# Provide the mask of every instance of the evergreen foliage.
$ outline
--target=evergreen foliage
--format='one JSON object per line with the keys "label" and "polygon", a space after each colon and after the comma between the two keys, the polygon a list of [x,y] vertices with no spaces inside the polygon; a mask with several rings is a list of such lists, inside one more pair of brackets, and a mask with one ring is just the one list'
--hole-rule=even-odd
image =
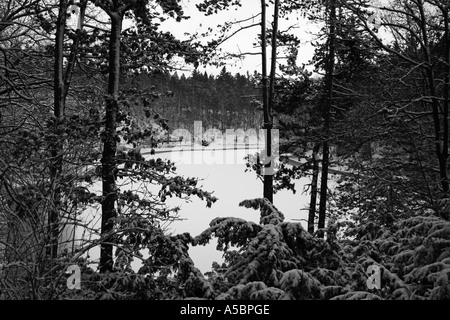
{"label": "evergreen foliage", "polygon": [[[312,62],[318,74],[328,68],[331,47],[334,53],[331,89],[323,77],[314,78],[303,66],[296,66],[301,40],[282,31],[267,36],[278,39],[278,45],[287,48],[287,65],[281,65],[279,77],[272,78],[275,128],[280,129],[281,164],[276,173],[274,192],[286,188],[296,193],[294,180],[319,174],[324,140],[329,144],[335,187],[327,192],[327,225],[314,233],[317,182],[310,185],[311,200],[308,232],[301,223],[285,221],[284,215],[267,198],[243,199],[239,206],[260,211],[259,223],[235,217],[218,217],[199,235],[167,233],[166,226],[178,218],[179,208],[166,206],[169,196],[188,200],[195,195],[211,208],[218,199],[198,185],[198,178],[178,176],[175,164],[154,154],[168,139],[173,145],[172,128],[189,128],[200,119],[204,129],[261,129],[261,76],[257,74],[231,74],[224,66],[216,76],[197,71],[179,76],[172,68],[172,59],[178,56],[197,67],[220,44],[215,39],[207,45],[181,40],[157,28],[164,19],[187,20],[179,1],[116,1],[126,13],[109,1],[79,1],[90,27],[77,31],[62,28],[65,15],[57,10],[70,2],[12,1],[0,4],[0,32],[1,39],[0,74],[0,299],[92,299],[327,300],[450,300],[450,221],[448,169],[450,61],[449,7],[437,1],[396,0],[381,8],[379,27],[373,28],[368,17],[370,1],[329,0],[281,4],[281,14],[296,13],[324,23]],[[136,23],[121,34],[118,74],[114,72],[107,58],[112,48],[107,44],[111,33],[98,20],[103,9],[112,16],[119,12]],[[107,197],[98,186],[105,174],[113,175],[113,211],[107,232],[81,217],[91,210],[97,210]],[[215,237],[218,250],[223,252],[224,264],[213,263],[211,271],[203,275],[189,255],[189,247],[208,244]],[[105,244],[115,248],[110,269],[98,272],[86,252]],[[197,8],[208,15],[241,5],[241,1],[203,1]],[[67,267],[75,264],[81,267],[82,290],[67,290]],[[75,241],[63,233],[70,227],[83,227],[90,236]],[[262,180],[258,155],[248,157],[247,170],[254,170]],[[104,171],[102,151],[111,146],[111,171]],[[119,90],[107,93],[108,74],[117,77]],[[379,37],[378,28],[395,36],[389,44]],[[323,109],[331,91],[332,99],[326,125]],[[112,133],[104,127],[111,110]],[[51,253],[56,230],[58,253]],[[64,84],[58,95],[56,82]],[[233,24],[226,24],[222,30],[229,31]],[[58,67],[67,72],[61,78]],[[336,32],[330,37],[330,25]],[[150,156],[142,151],[148,147]]]}
{"label": "evergreen foliage", "polygon": [[[399,218],[393,225],[391,231],[374,227],[375,222],[369,219],[362,224],[336,223],[328,226],[326,239],[319,239],[305,231],[300,223],[285,222],[281,213],[265,199],[244,200],[241,205],[261,211],[261,220],[259,225],[236,218],[223,218],[212,220],[210,228],[194,239],[194,244],[204,244],[214,236],[218,238],[218,249],[224,251],[225,265],[221,266],[215,265],[216,272],[220,275],[220,279],[225,279],[229,289],[223,291],[215,298],[232,300],[245,299],[258,300],[269,299],[309,299],[360,300],[447,299],[450,287],[448,282],[449,264],[449,246],[448,239],[450,235],[449,222],[431,215],[418,215],[407,218]],[[380,288],[370,289],[367,285],[370,274],[365,273],[372,264],[380,267]],[[343,227],[347,236],[338,238],[337,231]]]}

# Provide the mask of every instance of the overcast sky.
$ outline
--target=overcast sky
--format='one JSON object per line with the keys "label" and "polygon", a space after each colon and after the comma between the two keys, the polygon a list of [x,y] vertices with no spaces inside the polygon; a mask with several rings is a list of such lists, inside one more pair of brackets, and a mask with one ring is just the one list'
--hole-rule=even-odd
{"label": "overcast sky", "polygon": [[[201,2],[201,0],[184,0],[185,10],[185,15],[192,18],[178,23],[172,20],[168,20],[162,24],[163,29],[170,31],[176,36],[182,39],[189,38],[185,33],[203,33],[210,27],[215,29],[218,24],[246,19],[261,11],[260,0],[242,0],[242,7],[221,12],[211,16],[206,16],[197,10],[195,4]],[[299,63],[306,63],[312,58],[313,52],[311,41],[315,39],[312,33],[318,28],[315,24],[304,19],[297,20],[297,16],[292,16],[287,20],[280,20],[280,30],[286,29],[288,26],[297,25],[297,28],[291,29],[302,41],[299,51]],[[238,33],[231,39],[221,46],[222,50],[235,53],[242,52],[259,52],[253,45],[259,32],[261,27],[257,26]],[[255,70],[261,72],[261,55],[249,55],[243,61],[233,60],[227,62],[227,68],[230,72],[234,73],[238,72],[244,75],[248,70],[251,74]],[[206,71],[210,73],[216,74],[221,70],[210,66],[205,68],[200,68],[200,71]],[[272,19],[273,10],[270,6],[267,10],[268,21],[267,26]],[[251,23],[259,23],[259,16],[253,21],[247,22],[241,26]],[[283,56],[282,52],[279,52],[279,57]]]}

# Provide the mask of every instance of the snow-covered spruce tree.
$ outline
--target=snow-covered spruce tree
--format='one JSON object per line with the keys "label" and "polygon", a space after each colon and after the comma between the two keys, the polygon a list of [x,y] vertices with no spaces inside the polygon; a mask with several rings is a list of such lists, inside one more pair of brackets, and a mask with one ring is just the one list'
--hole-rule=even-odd
{"label": "snow-covered spruce tree", "polygon": [[[379,228],[364,228],[364,225],[355,228],[361,231],[348,247],[355,259],[357,267],[366,270],[368,266],[375,264],[381,268],[381,287],[377,294],[384,299],[429,299],[438,300],[450,298],[450,287],[448,279],[450,272],[450,222],[432,215],[418,215],[398,220],[393,226],[393,231],[380,232]],[[361,237],[363,227],[365,230],[365,234],[370,236]],[[348,298],[348,296],[341,296],[337,299]]]}
{"label": "snow-covered spruce tree", "polygon": [[[216,269],[226,281],[228,289],[217,297],[217,299],[320,299],[333,292],[340,293],[344,291],[345,277],[345,262],[341,257],[339,253],[341,249],[330,237],[326,240],[316,238],[311,235],[298,223],[285,222],[283,214],[266,199],[243,200],[239,205],[261,210],[260,224],[237,218],[216,218],[210,224],[210,228],[195,238],[194,244],[205,244],[214,236],[218,238],[218,249],[224,251],[225,263],[220,269],[216,264]],[[238,250],[231,250],[230,246],[236,247]]]}
{"label": "snow-covered spruce tree", "polygon": [[[214,288],[216,299],[242,300],[283,299],[390,300],[401,299],[448,299],[450,291],[448,279],[450,271],[450,222],[434,216],[418,215],[407,218],[400,218],[388,229],[382,230],[374,226],[370,219],[353,223],[346,222],[337,222],[329,225],[326,229],[326,239],[317,238],[305,231],[299,223],[284,222],[283,214],[265,199],[244,200],[240,205],[261,210],[261,219],[259,224],[237,218],[217,218],[212,221],[209,228],[192,240],[194,245],[206,244],[214,235],[218,240],[218,250],[224,251],[225,263],[221,266],[214,264],[211,281]],[[373,265],[380,267],[380,288],[369,289],[367,283],[369,279],[368,268]],[[353,237],[338,237],[338,230],[344,226]]]}

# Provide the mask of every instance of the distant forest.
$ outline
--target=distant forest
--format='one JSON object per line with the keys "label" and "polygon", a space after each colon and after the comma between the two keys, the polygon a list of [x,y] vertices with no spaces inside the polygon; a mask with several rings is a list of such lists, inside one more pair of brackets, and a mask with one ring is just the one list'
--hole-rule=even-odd
{"label": "distant forest", "polygon": [[[128,86],[141,90],[145,90],[149,88],[157,92],[154,99],[148,109],[146,114],[149,119],[151,110],[166,119],[171,119],[167,122],[170,132],[176,129],[186,129],[192,132],[194,121],[202,121],[203,130],[215,128],[223,132],[229,128],[246,130],[250,128],[259,129],[262,125],[262,109],[257,99],[261,94],[261,88],[259,88],[257,75],[246,74],[242,75],[238,73],[234,75],[227,71],[225,66],[217,76],[210,75],[194,70],[192,74],[187,77],[182,73],[180,77],[177,72],[171,74],[167,72],[152,75],[140,74],[126,80]],[[134,112],[142,112],[140,108]]]}

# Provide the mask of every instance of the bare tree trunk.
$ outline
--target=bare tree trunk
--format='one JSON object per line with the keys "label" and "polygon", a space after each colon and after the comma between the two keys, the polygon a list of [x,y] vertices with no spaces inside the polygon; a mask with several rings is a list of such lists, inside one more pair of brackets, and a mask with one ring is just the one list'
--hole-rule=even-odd
{"label": "bare tree trunk", "polygon": [[60,118],[64,115],[64,81],[63,58],[64,32],[66,21],[67,0],[61,0],[60,2],[56,28],[55,42],[54,67],[54,113],[55,117]]}
{"label": "bare tree trunk", "polygon": [[[82,23],[87,3],[87,0],[83,0],[80,5],[81,6],[80,17],[81,20],[80,29],[76,30],[76,36],[72,44],[67,68],[64,72],[63,60],[64,56],[64,40],[68,2],[67,0],[61,0],[59,6],[59,10],[56,28],[54,62],[54,115],[57,119],[61,119],[65,116],[66,100],[69,90],[70,84],[74,69],[78,50],[81,37]],[[61,188],[59,187],[63,163],[62,153],[63,149],[63,141],[57,141],[52,148],[52,155],[53,163],[50,169],[51,173],[51,177],[52,189],[54,193],[53,200],[53,208],[49,214],[48,220],[50,237],[49,246],[47,252],[51,258],[55,258],[58,250],[59,228],[59,209],[61,202]]]}
{"label": "bare tree trunk", "polygon": [[312,175],[311,188],[310,201],[308,221],[308,232],[312,235],[314,232],[314,227],[316,210],[318,182],[319,168],[318,153],[320,148],[320,144],[315,142],[313,149],[313,162]]}
{"label": "bare tree trunk", "polygon": [[[265,139],[266,145],[265,145],[267,157],[268,155],[269,157],[270,135],[268,128],[269,126],[269,114],[268,91],[267,62],[267,51],[266,28],[266,0],[261,0],[261,41],[262,71],[262,86],[264,122],[263,128],[265,129]],[[263,196],[273,203],[273,197],[270,191],[270,177],[265,174],[263,185]]]}
{"label": "bare tree trunk", "polygon": [[278,20],[279,0],[275,0],[274,5],[274,15],[271,48],[271,64],[269,85],[268,87],[267,66],[267,57],[266,22],[266,10],[265,1],[261,0],[261,19],[262,69],[263,102],[265,138],[266,144],[265,148],[267,158],[265,162],[264,175],[264,181],[263,196],[273,204],[273,172],[272,135],[271,131],[273,127],[271,110],[273,109],[274,99],[274,87],[276,67]]}
{"label": "bare tree trunk", "polygon": [[274,99],[275,91],[274,93],[276,74],[277,50],[278,20],[279,16],[279,0],[274,0],[274,9],[272,30],[271,47],[271,62],[270,75],[268,105],[268,113],[269,119],[267,131],[268,133],[268,154],[270,161],[267,165],[268,167],[272,167],[270,172],[265,177],[265,190],[267,194],[270,198],[268,198],[273,204],[273,166],[275,165],[273,157],[272,142],[272,136],[273,120],[272,111],[274,107]]}
{"label": "bare tree trunk", "polygon": [[[58,249],[59,227],[59,210],[61,199],[61,191],[59,186],[60,182],[60,177],[62,169],[62,141],[57,141],[52,147],[52,163],[50,168],[51,182],[51,189],[54,193],[53,198],[53,205],[48,215],[49,237],[49,245],[47,252],[51,259],[56,258]],[[55,42],[54,65],[54,116],[59,120],[64,117],[65,110],[64,87],[63,53],[64,37],[64,32],[66,21],[67,0],[61,0],[59,6],[59,11],[57,20]]]}
{"label": "bare tree trunk", "polygon": [[99,268],[100,272],[112,271],[113,267],[113,238],[111,235],[114,225],[113,220],[116,216],[116,211],[115,206],[117,198],[116,173],[116,151],[117,147],[116,134],[119,91],[120,69],[120,39],[122,27],[123,14],[115,12],[109,12],[111,19],[111,29],[109,49],[109,76],[108,95],[106,100],[105,125],[105,132],[102,159],[102,186],[103,192],[102,211],[101,234],[102,238]]}
{"label": "bare tree trunk", "polygon": [[[326,75],[325,89],[327,94],[326,101],[323,112],[324,126],[324,138],[322,147],[323,151],[322,166],[322,170],[320,190],[319,212],[318,229],[321,229],[325,227],[326,210],[328,186],[329,153],[330,124],[333,95],[333,75],[334,69],[335,49],[336,31],[335,33],[336,25],[336,4],[335,0],[330,0],[329,17],[329,48]],[[318,236],[323,238],[323,232],[319,232]]]}
{"label": "bare tree trunk", "polygon": [[425,76],[427,80],[429,93],[432,98],[431,102],[435,139],[435,151],[439,163],[440,181],[444,195],[444,196],[448,196],[449,192],[449,181],[447,165],[448,161],[448,104],[446,108],[444,101],[444,118],[443,124],[444,128],[442,133],[441,127],[440,112],[440,103],[436,95],[436,81],[433,69],[433,64],[430,53],[430,46],[428,38],[426,16],[423,1],[418,1],[417,5],[419,9],[420,19],[420,26],[423,38],[422,51],[425,60],[427,64],[425,72],[426,72]]}
{"label": "bare tree trunk", "polygon": [[446,6],[441,10],[443,11],[445,31],[444,30],[445,39],[444,43],[445,47],[445,53],[444,59],[446,66],[445,72],[443,93],[444,97],[444,109],[443,124],[444,128],[443,139],[443,156],[445,164],[445,171],[443,171],[444,176],[440,176],[443,180],[442,186],[445,196],[449,197],[449,180],[447,168],[448,157],[449,139],[449,101],[450,79],[450,40],[449,23],[449,19],[448,6]]}
{"label": "bare tree trunk", "polygon": [[81,23],[79,24],[80,28],[75,31],[75,37],[72,43],[71,48],[70,54],[68,59],[68,63],[66,71],[64,78],[64,105],[69,91],[70,83],[72,78],[73,72],[76,62],[76,58],[78,51],[79,46],[81,39],[81,33],[82,33],[84,17],[87,4],[87,0],[82,0],[80,3],[80,18]]}

